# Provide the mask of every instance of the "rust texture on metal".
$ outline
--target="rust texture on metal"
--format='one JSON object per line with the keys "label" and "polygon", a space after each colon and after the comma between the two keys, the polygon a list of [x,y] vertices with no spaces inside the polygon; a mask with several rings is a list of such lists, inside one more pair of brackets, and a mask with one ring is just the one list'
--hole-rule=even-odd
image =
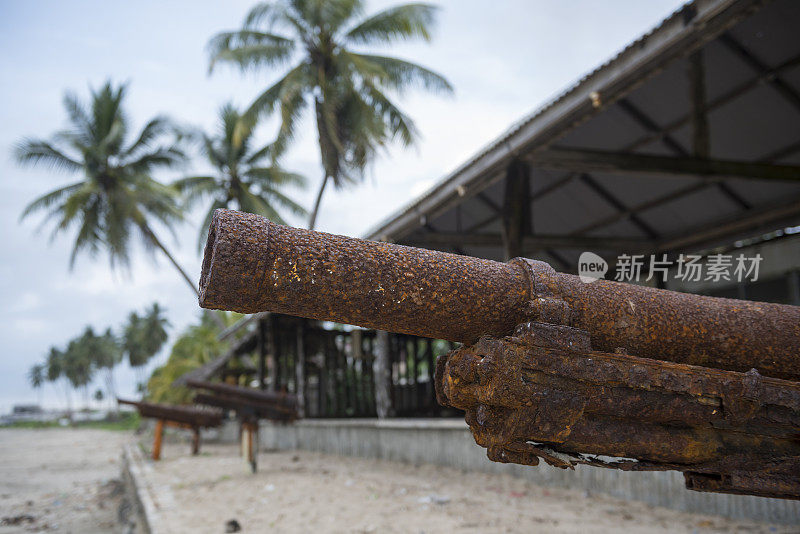
{"label": "rust texture on metal", "polygon": [[473,344],[482,334],[500,337],[511,334],[516,325],[529,320],[564,324],[588,331],[595,349],[610,352],[620,347],[638,356],[743,372],[755,367],[761,375],[800,380],[800,307],[699,296],[602,280],[586,285],[576,276],[556,272],[545,263],[519,259],[506,263],[285,227],[256,215],[226,210],[215,211],[205,252],[200,283],[200,306],[246,313],[268,311]]}
{"label": "rust texture on metal", "polygon": [[464,410],[474,437],[494,461],[536,465],[541,460],[564,469],[583,464],[627,470],[682,470],[688,489],[800,499],[800,307],[699,296],[601,280],[588,284],[572,275],[555,272],[547,263],[520,258],[504,263],[282,227],[255,215],[218,210],[213,220],[204,259],[200,285],[200,305],[243,312],[270,311],[466,343],[437,362],[435,384],[439,403]]}
{"label": "rust texture on metal", "polygon": [[295,396],[283,393],[270,392],[232,385],[194,380],[189,379],[186,384],[190,387],[211,392],[211,394],[202,392],[197,393],[194,398],[195,403],[236,411],[238,416],[243,419],[267,419],[275,421],[287,422],[297,420],[297,400]]}
{"label": "rust texture on metal", "polygon": [[764,375],[796,380],[800,378],[800,307],[787,305],[701,296],[602,280],[589,284],[583,283],[576,275],[558,274],[561,296],[574,312],[573,325],[590,332],[594,349],[610,352],[622,346],[631,354],[689,364],[745,372],[755,368]]}
{"label": "rust texture on metal", "polygon": [[117,399],[119,404],[131,405],[135,407],[142,417],[150,418],[177,423],[190,428],[197,427],[216,427],[221,425],[222,421],[222,412],[216,409],[207,409],[195,407],[179,406],[133,401],[121,399]]}
{"label": "rust texture on metal", "polygon": [[204,256],[200,285],[200,305],[206,308],[231,310],[246,313],[268,311],[456,341],[474,341],[484,334],[504,335],[525,317],[523,306],[528,299],[525,275],[518,267],[509,264],[286,227],[271,222],[261,216],[218,209],[214,215]]}
{"label": "rust texture on metal", "polygon": [[[437,366],[437,397],[440,403],[462,409],[477,443],[487,448],[490,459],[536,466],[541,458],[557,468],[585,464],[631,470],[672,469],[685,472],[689,489],[751,494],[800,499],[800,383],[762,376],[756,370],[740,373],[619,354],[593,351],[587,333],[570,327],[532,322],[519,325],[513,336],[502,338],[483,337],[474,345],[462,347],[439,359]],[[623,458],[610,461],[602,457]]]}

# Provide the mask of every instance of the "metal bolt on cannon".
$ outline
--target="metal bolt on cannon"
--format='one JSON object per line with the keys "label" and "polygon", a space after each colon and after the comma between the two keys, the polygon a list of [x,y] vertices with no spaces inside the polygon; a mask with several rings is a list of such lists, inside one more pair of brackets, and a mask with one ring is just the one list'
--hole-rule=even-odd
{"label": "metal bolt on cannon", "polygon": [[475,439],[494,461],[536,465],[540,460],[563,469],[583,464],[627,470],[682,470],[689,489],[800,499],[800,307],[692,295],[602,280],[586,285],[576,276],[556,272],[546,263],[518,258],[505,263],[285,227],[256,215],[217,209],[211,225],[200,282],[200,306],[249,313],[268,311],[460,342],[465,344],[437,361],[436,386],[438,402],[463,410]]}

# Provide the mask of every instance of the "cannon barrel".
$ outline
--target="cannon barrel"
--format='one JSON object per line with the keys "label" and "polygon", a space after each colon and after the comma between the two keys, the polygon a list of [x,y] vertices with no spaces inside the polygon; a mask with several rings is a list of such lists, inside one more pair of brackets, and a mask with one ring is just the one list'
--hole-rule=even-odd
{"label": "cannon barrel", "polygon": [[205,389],[214,393],[230,398],[239,399],[242,404],[248,403],[266,405],[272,406],[275,410],[286,410],[293,411],[296,409],[297,401],[296,397],[285,393],[264,391],[251,388],[221,383],[217,383],[199,380],[188,379],[186,383],[189,387],[196,389]]}
{"label": "cannon barrel", "polygon": [[141,401],[134,401],[117,398],[118,404],[130,405],[135,407],[141,416],[150,418],[161,419],[194,426],[205,427],[215,427],[221,425],[222,421],[222,413],[218,410],[212,410],[195,407],[152,403]]}
{"label": "cannon barrel", "polygon": [[255,215],[220,209],[214,214],[205,250],[200,283],[200,304],[203,308],[232,310],[243,313],[268,311],[472,344],[483,335],[498,337],[510,335],[518,324],[531,320],[572,326],[589,332],[593,349],[742,372],[755,368],[762,375],[794,380],[800,379],[800,307],[693,295],[603,280],[588,284],[571,274],[558,273],[542,262],[516,258],[507,263],[287,227]]}

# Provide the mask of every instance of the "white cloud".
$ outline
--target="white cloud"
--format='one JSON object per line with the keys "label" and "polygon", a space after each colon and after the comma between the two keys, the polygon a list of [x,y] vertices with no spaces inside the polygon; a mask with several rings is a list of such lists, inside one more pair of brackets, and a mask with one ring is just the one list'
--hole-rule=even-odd
{"label": "white cloud", "polygon": [[31,292],[25,292],[13,303],[13,308],[16,313],[35,311],[40,307],[42,300],[38,293]]}
{"label": "white cloud", "polygon": [[35,335],[46,333],[48,324],[45,320],[33,318],[19,318],[13,320],[12,325],[13,329],[18,332],[19,335],[24,338],[29,338]]}

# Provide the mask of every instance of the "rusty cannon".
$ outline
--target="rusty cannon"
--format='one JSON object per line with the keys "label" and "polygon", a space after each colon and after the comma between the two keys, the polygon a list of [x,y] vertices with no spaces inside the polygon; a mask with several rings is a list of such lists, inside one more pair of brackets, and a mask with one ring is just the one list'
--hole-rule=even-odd
{"label": "rusty cannon", "polygon": [[240,386],[189,379],[186,383],[189,387],[200,391],[194,395],[194,403],[235,411],[240,423],[240,435],[243,454],[247,460],[253,473],[257,471],[258,425],[261,418],[283,423],[291,422],[297,419],[297,403],[295,397],[284,393],[268,392]]}
{"label": "rusty cannon", "polygon": [[159,460],[163,435],[163,430],[165,425],[192,431],[192,455],[198,455],[200,447],[200,429],[218,427],[222,424],[222,412],[216,409],[205,409],[197,407],[179,406],[128,400],[117,398],[118,404],[134,406],[142,417],[155,419],[154,441],[152,449],[152,460]]}
{"label": "rusty cannon", "polygon": [[265,391],[227,384],[188,379],[186,385],[194,389],[206,390],[211,393],[197,393],[194,398],[197,403],[236,411],[240,418],[255,419],[266,419],[278,422],[290,422],[297,419],[297,402],[295,396],[287,394]]}
{"label": "rusty cannon", "polygon": [[587,285],[574,275],[558,273],[545,263],[517,257],[506,263],[291,228],[248,214],[218,209],[213,218],[204,257],[200,285],[200,306],[246,313],[268,311],[460,342],[464,344],[437,361],[436,386],[438,402],[463,410],[475,439],[494,461],[536,465],[541,461],[565,469],[581,464],[628,470],[677,470],[684,473],[688,489],[800,499],[800,307],[699,296],[602,280]]}

